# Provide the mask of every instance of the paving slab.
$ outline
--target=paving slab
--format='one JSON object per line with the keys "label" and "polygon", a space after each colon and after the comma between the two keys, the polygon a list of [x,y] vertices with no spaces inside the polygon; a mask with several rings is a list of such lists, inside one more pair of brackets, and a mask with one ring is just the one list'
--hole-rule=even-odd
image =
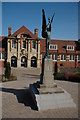
{"label": "paving slab", "polygon": [[[3,87],[2,96],[2,117],[5,118],[78,118],[78,85],[80,84],[71,82],[55,80],[56,84],[66,90],[67,92],[71,94],[71,96],[73,99],[73,100],[76,104],[76,108],[63,108],[51,110],[38,111],[36,110],[36,106],[34,106],[33,102],[30,95],[28,88],[29,88],[29,84],[33,83],[38,80],[40,72],[40,71],[36,70],[38,69],[32,70],[32,68],[30,73],[30,70],[26,69],[25,68],[24,73],[28,73],[25,76],[25,80],[23,76],[20,81],[19,78],[17,81],[9,82],[2,83],[2,89]],[[21,75],[21,76],[23,75],[21,73]],[[0,92],[1,94],[1,90]],[[19,73],[18,74],[20,75]],[[20,76],[19,77],[20,79]]]}

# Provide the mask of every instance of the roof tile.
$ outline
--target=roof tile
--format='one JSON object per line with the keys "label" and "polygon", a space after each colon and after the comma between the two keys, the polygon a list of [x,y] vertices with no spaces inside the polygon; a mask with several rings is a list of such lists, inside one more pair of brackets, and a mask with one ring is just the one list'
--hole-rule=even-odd
{"label": "roof tile", "polygon": [[23,32],[28,33],[32,38],[36,38],[36,36],[28,29],[24,26],[24,25],[20,28],[10,36],[14,37],[19,34]]}

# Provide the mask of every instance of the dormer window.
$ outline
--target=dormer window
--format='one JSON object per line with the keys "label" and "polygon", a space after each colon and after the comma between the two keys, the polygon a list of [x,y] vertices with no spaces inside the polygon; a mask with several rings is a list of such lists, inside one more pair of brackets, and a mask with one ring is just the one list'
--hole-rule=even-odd
{"label": "dormer window", "polygon": [[74,50],[74,46],[72,45],[67,45],[67,50]]}
{"label": "dormer window", "polygon": [[22,44],[22,48],[25,49],[26,49],[26,41],[23,41]]}
{"label": "dormer window", "polygon": [[12,48],[16,48],[16,40],[14,40],[16,39],[12,40]]}
{"label": "dormer window", "polygon": [[57,50],[57,45],[51,44],[49,46],[50,51],[51,50]]}

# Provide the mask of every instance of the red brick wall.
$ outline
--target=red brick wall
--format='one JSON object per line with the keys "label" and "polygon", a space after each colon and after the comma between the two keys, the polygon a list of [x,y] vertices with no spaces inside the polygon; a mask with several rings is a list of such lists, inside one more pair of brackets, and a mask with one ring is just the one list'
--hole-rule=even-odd
{"label": "red brick wall", "polygon": [[[65,61],[60,61],[60,57],[58,55],[58,60],[56,61],[53,61],[53,70],[55,67],[56,62],[57,62],[58,69],[59,68],[80,68],[80,62],[78,61],[69,61],[68,59]],[[41,58],[40,64],[40,66],[43,65],[41,64],[42,60]],[[62,63],[63,66],[61,66]],[[41,57],[41,53],[40,56]]]}
{"label": "red brick wall", "polygon": [[4,61],[1,61],[0,59],[0,67],[3,68],[4,68]]}
{"label": "red brick wall", "polygon": [[[75,62],[73,61],[61,61],[57,64],[59,64],[59,68],[75,68]],[[61,65],[62,65],[62,66],[61,67]]]}
{"label": "red brick wall", "polygon": [[[76,62],[78,63],[75,65],[75,61],[62,61],[58,62],[57,66],[58,64],[58,68],[80,68],[80,62]],[[53,61],[53,69],[55,69],[55,65],[57,61]],[[63,66],[60,66],[61,63]]]}

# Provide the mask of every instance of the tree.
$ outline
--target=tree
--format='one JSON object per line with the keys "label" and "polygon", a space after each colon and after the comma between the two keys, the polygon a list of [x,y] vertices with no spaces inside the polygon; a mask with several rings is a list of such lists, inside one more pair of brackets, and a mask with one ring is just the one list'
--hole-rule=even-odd
{"label": "tree", "polygon": [[10,64],[11,63],[7,62],[5,64],[5,78],[9,79],[11,74],[11,69]]}

